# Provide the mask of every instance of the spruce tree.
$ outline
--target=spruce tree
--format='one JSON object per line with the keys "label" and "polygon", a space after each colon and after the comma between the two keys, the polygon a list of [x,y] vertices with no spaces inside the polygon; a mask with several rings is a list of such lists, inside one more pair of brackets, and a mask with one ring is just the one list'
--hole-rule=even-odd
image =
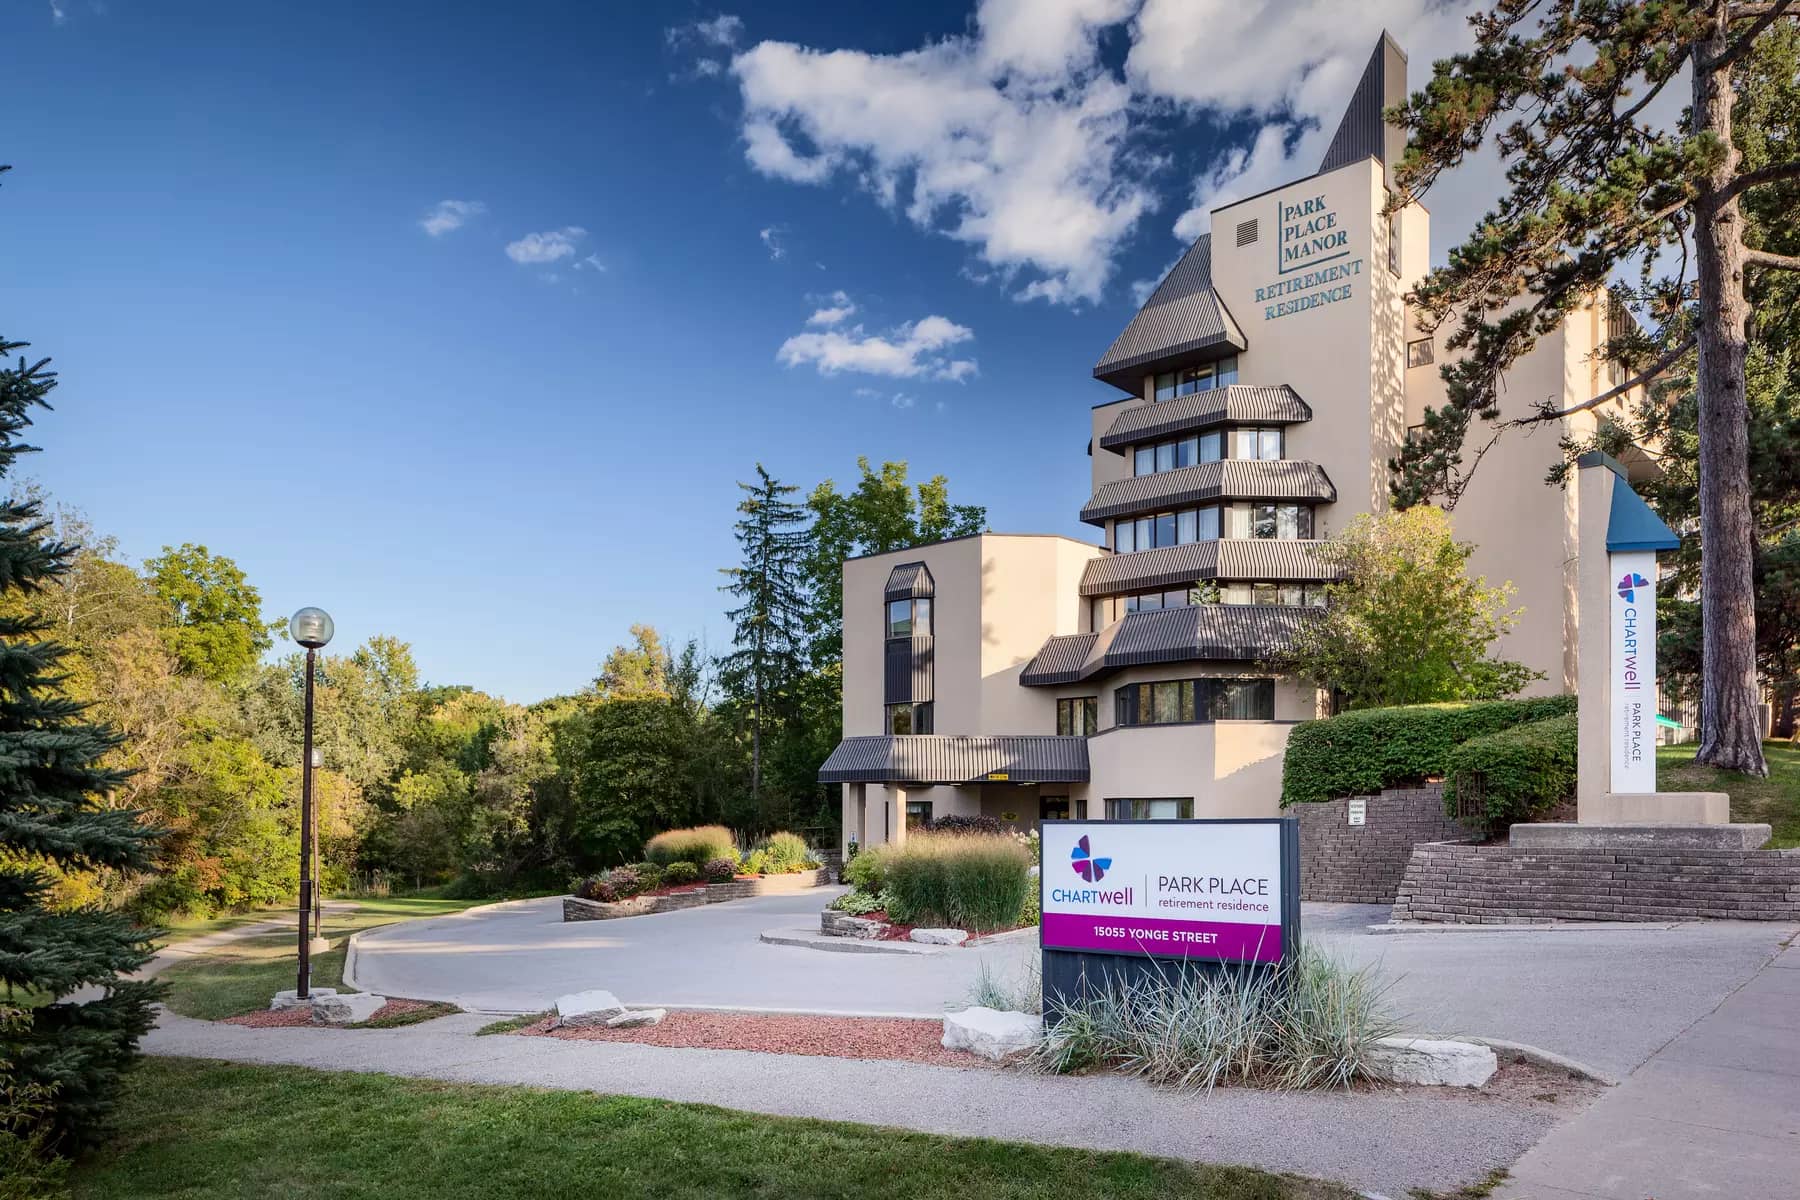
{"label": "spruce tree", "polygon": [[793,714],[796,687],[806,664],[804,561],[809,544],[804,509],[790,498],[799,489],[777,482],[759,462],[755,484],[738,483],[745,494],[737,509],[741,516],[734,527],[741,554],[740,566],[722,570],[731,581],[721,588],[740,602],[726,614],[734,625],[734,650],[720,660],[720,679],[725,688],[747,705],[752,741],[752,794],[760,806],[762,798],[764,742],[769,729],[782,726]]}
{"label": "spruce tree", "polygon": [[[144,827],[134,812],[105,808],[101,798],[121,785],[126,775],[101,764],[120,741],[116,734],[83,718],[84,705],[62,694],[60,662],[69,651],[44,636],[48,623],[36,618],[0,617],[0,984],[9,1000],[40,1001],[25,1025],[0,1028],[0,1060],[10,1063],[16,1084],[49,1088],[48,1124],[53,1144],[72,1147],[93,1141],[113,1106],[121,1073],[135,1056],[137,1040],[150,1028],[157,985],[121,979],[150,959],[149,933],[121,913],[93,908],[61,909],[52,902],[53,869],[71,874],[95,869],[142,870],[149,867],[157,833]],[[0,592],[34,592],[70,569],[77,547],[56,541],[36,502],[0,501]],[[18,455],[35,449],[19,439],[57,381],[44,360],[11,359],[28,343],[0,340],[0,448],[0,479],[8,476]],[[82,1004],[71,997],[79,990],[95,996]]]}
{"label": "spruce tree", "polygon": [[[1470,236],[1413,295],[1424,329],[1456,319],[1448,347],[1465,352],[1443,370],[1448,398],[1396,460],[1395,503],[1455,502],[1486,448],[1464,461],[1464,442],[1476,421],[1495,423],[1487,444],[1508,427],[1560,420],[1620,398],[1693,359],[1698,412],[1700,589],[1704,618],[1700,762],[1757,775],[1767,774],[1761,751],[1745,370],[1757,275],[1800,269],[1800,257],[1771,251],[1743,212],[1758,196],[1800,178],[1800,164],[1787,147],[1752,166],[1733,122],[1744,73],[1760,41],[1800,12],[1795,0],[1499,0],[1472,18],[1476,48],[1436,64],[1430,84],[1393,114],[1411,133],[1396,179],[1395,208],[1424,194],[1436,177],[1492,137],[1507,162],[1508,190]],[[1526,417],[1500,422],[1499,390],[1505,371],[1612,279],[1629,270],[1640,279],[1638,303],[1657,327],[1649,334],[1624,329],[1610,336],[1602,352],[1632,374],[1627,381],[1567,408],[1548,402]],[[1649,106],[1685,72],[1691,89],[1684,121],[1662,128],[1644,118]]]}

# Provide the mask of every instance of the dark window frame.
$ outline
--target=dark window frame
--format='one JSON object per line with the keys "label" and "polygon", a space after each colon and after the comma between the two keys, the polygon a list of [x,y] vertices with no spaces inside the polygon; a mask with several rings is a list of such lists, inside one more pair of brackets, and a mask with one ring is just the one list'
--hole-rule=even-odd
{"label": "dark window frame", "polygon": [[[909,701],[884,705],[884,730],[888,736],[926,735],[934,733],[934,701]],[[906,729],[897,728],[898,719],[903,712],[906,716]]]}
{"label": "dark window frame", "polygon": [[[1172,797],[1108,797],[1104,800],[1106,819],[1113,820],[1187,820],[1193,817],[1194,797]],[[1175,803],[1178,807],[1177,815],[1169,818],[1156,818],[1148,815],[1148,806],[1154,803]],[[1118,804],[1132,806],[1123,817],[1116,815],[1115,808]],[[1137,805],[1145,805],[1143,817],[1138,815]]]}
{"label": "dark window frame", "polygon": [[[1203,676],[1129,684],[1115,688],[1115,724],[1121,727],[1204,724],[1226,721],[1273,721],[1275,709],[1274,677],[1265,676]],[[1266,705],[1259,703],[1258,708],[1266,708],[1267,715],[1240,717],[1219,715],[1217,711],[1225,694],[1224,685],[1256,685],[1259,701],[1266,697]],[[1175,706],[1172,719],[1158,719],[1159,711],[1166,704]],[[1143,719],[1146,699],[1149,703],[1150,719]]]}
{"label": "dark window frame", "polygon": [[[1057,698],[1056,732],[1060,736],[1092,736],[1098,732],[1098,695]],[[1079,711],[1085,728],[1077,729],[1076,715]]]}

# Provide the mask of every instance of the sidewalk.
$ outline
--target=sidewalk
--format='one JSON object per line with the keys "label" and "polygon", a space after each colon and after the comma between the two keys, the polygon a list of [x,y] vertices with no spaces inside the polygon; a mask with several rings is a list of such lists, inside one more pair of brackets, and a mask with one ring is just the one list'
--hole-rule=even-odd
{"label": "sidewalk", "polygon": [[1800,1193],[1800,947],[1789,947],[1709,1013],[1677,1036],[1627,1079],[1572,1120],[1556,1128],[1512,1168],[1512,1181],[1497,1194],[1512,1200],[1679,1200],[1686,1197],[1728,1197],[1732,1200],[1786,1200]]}
{"label": "sidewalk", "polygon": [[1056,1077],[980,1067],[966,1069],[909,1063],[507,1036],[473,1037],[492,1017],[465,1013],[394,1030],[256,1029],[191,1020],[165,1012],[143,1045],[147,1053],[482,1083],[525,1085],[711,1104],[743,1111],[893,1126],[936,1134],[1136,1152],[1214,1163],[1239,1164],[1340,1181],[1387,1196],[1404,1197],[1412,1187],[1448,1192],[1509,1164],[1565,1113],[1557,1107],[1444,1089],[1318,1094],[1222,1089],[1208,1096],[1181,1096],[1116,1076]]}

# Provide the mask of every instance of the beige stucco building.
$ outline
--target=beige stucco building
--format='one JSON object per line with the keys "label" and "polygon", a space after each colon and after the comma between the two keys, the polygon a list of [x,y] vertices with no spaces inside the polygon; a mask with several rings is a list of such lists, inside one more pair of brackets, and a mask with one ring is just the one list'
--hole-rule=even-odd
{"label": "beige stucco building", "polygon": [[[1405,97],[1406,57],[1383,36],[1316,174],[1213,210],[1210,234],[1197,239],[1099,361],[1092,374],[1120,394],[1093,407],[1088,429],[1070,428],[1072,450],[1086,436],[1093,486],[1080,518],[1097,531],[1094,544],[1058,536],[987,534],[848,561],[844,568],[843,740],[820,776],[843,787],[845,841],[903,840],[907,827],[950,814],[990,814],[1027,829],[1041,817],[1271,816],[1278,811],[1282,752],[1293,724],[1319,715],[1320,696],[1259,666],[1322,603],[1327,574],[1312,551],[1356,514],[1387,508],[1391,460],[1428,406],[1442,404],[1443,335],[1424,337],[1403,298],[1428,270],[1430,214],[1417,204],[1385,216],[1391,172],[1404,143],[1380,112]],[[1577,490],[1545,487],[1545,471],[1561,457],[1553,425],[1497,444],[1453,515],[1459,535],[1477,544],[1473,570],[1513,584],[1526,616],[1498,649],[1543,673],[1537,692],[1573,690]],[[1607,338],[1604,296],[1547,337],[1507,376],[1504,409],[1522,412],[1545,400],[1579,403],[1614,383],[1593,351]],[[1562,432],[1586,433],[1593,413],[1564,420]]]}

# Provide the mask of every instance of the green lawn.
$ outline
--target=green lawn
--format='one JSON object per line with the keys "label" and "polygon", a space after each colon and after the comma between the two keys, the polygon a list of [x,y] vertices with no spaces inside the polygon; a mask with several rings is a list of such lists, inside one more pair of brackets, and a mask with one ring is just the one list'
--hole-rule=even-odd
{"label": "green lawn", "polygon": [[[297,969],[296,934],[291,930],[279,934],[255,936],[223,944],[196,958],[173,965],[160,975],[170,985],[169,1006],[180,1015],[212,1020],[266,1007],[274,992],[295,987]],[[489,901],[409,897],[357,900],[357,913],[326,913],[324,933],[332,945],[328,952],[313,956],[312,984],[317,987],[340,987],[347,940],[356,931],[398,921],[457,912]]]}
{"label": "green lawn", "polygon": [[174,1059],[151,1059],[129,1077],[119,1130],[105,1151],[80,1164],[73,1178],[76,1200],[140,1200],[151,1197],[333,1200],[597,1200],[752,1197],[920,1200],[966,1195],[986,1200],[1352,1200],[1347,1189],[1243,1169],[1198,1166],[1147,1157],[948,1138],[832,1122],[778,1118],[651,1100]]}
{"label": "green lawn", "polygon": [[1800,847],[1800,745],[1786,741],[1765,741],[1763,747],[1770,774],[1762,780],[1691,764],[1695,745],[1659,746],[1657,785],[1662,791],[1723,791],[1730,795],[1732,821],[1766,823],[1772,827],[1771,848]]}

